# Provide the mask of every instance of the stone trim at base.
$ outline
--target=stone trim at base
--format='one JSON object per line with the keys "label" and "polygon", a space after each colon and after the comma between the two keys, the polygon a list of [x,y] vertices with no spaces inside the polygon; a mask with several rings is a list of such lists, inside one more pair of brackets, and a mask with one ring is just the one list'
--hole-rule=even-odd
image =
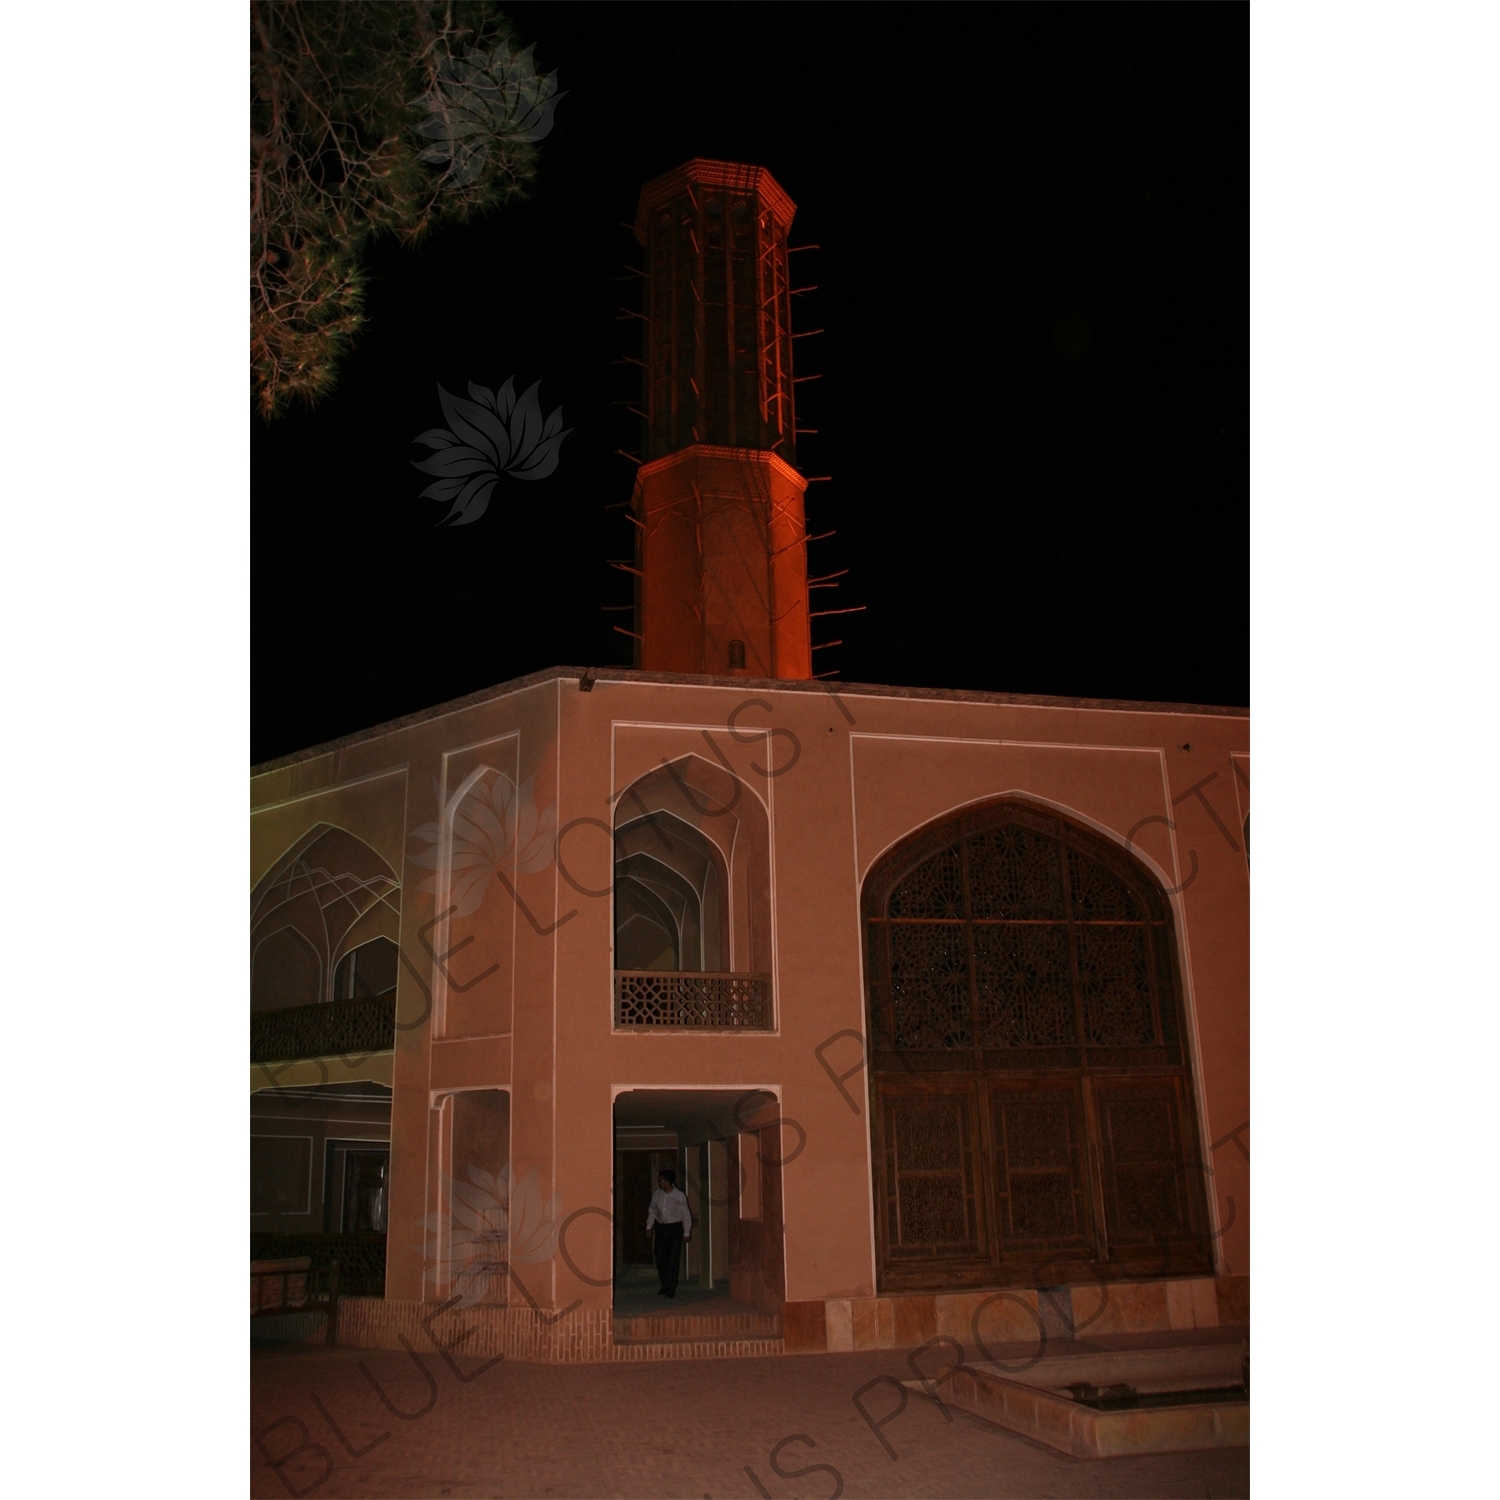
{"label": "stone trim at base", "polygon": [[[765,1336],[776,1326],[768,1315],[764,1331],[726,1327],[729,1319],[704,1319],[700,1338],[693,1317],[672,1318],[660,1341],[642,1337],[617,1341],[613,1308],[575,1309],[554,1315],[524,1307],[481,1306],[439,1313],[437,1304],[363,1297],[340,1298],[338,1344],[345,1347],[400,1350],[403,1338],[415,1349],[534,1362],[571,1363],[750,1357],[918,1347],[941,1335],[968,1345],[1022,1344],[1044,1340],[1249,1325],[1249,1277],[1223,1277],[1034,1289],[1014,1288],[946,1294],[914,1294],[788,1302],[780,1310],[780,1336]],[[324,1338],[321,1316],[315,1338]]]}
{"label": "stone trim at base", "polygon": [[907,1294],[785,1303],[782,1310],[784,1338],[789,1353],[815,1353],[917,1347],[940,1335],[973,1344],[977,1337],[991,1344],[1032,1342],[1041,1338],[1068,1339],[1124,1333],[1162,1332],[1249,1324],[1249,1277],[1206,1277],[1171,1281],[1119,1282],[1038,1289],[1014,1288],[946,1294]]}

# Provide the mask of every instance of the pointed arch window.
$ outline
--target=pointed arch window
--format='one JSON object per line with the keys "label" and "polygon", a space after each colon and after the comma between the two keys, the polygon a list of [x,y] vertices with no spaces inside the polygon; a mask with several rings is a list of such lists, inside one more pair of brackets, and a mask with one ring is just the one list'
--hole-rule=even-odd
{"label": "pointed arch window", "polygon": [[1145,869],[1093,833],[1019,803],[1001,803],[930,829],[894,850],[871,872],[864,887],[872,1106],[882,1287],[889,1289],[1014,1283],[1048,1285],[1090,1279],[1106,1266],[1113,1275],[1186,1275],[1208,1270],[1207,1223],[1170,907]]}

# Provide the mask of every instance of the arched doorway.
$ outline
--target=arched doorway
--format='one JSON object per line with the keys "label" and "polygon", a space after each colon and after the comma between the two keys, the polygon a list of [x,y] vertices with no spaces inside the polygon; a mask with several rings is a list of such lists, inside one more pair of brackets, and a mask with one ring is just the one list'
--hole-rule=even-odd
{"label": "arched doorway", "polygon": [[1161,889],[1145,869],[1099,836],[1026,804],[1003,801],[925,830],[890,851],[868,875],[861,900],[867,947],[872,1142],[880,1289],[894,1291],[990,1285],[1059,1285],[1097,1277],[1188,1275],[1211,1271],[1205,1202],[1171,911]]}

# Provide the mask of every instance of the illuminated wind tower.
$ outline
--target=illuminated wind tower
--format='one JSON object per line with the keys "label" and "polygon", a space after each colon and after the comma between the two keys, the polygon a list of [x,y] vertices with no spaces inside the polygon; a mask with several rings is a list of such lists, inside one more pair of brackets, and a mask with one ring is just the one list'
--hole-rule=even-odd
{"label": "illuminated wind tower", "polygon": [[643,457],[630,507],[636,535],[636,666],[649,670],[790,679],[812,677],[803,478],[797,467],[787,236],[796,207],[766,169],[747,165],[696,159],[643,187],[633,231],[645,250]]}

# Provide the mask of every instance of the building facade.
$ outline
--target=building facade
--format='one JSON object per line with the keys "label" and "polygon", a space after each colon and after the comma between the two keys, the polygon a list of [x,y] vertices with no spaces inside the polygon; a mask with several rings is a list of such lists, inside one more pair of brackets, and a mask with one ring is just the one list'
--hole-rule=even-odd
{"label": "building facade", "polygon": [[[928,1326],[936,1298],[1016,1289],[986,1312],[1036,1336],[1019,1302],[1066,1287],[1076,1326],[1109,1301],[1101,1327],[1242,1317],[1248,1294],[1248,719],[1222,711],[559,668],[259,770],[252,779],[257,1230],[385,1231],[387,1303],[444,1302],[479,1251],[464,1235],[464,1193],[508,1168],[508,1235],[531,1235],[482,1294],[512,1320],[568,1312],[545,1330],[602,1353],[612,1327],[615,1274],[630,1263],[644,1159],[676,1161],[703,1220],[686,1272],[778,1317],[792,1347],[840,1347],[855,1313]],[[345,1177],[372,1132],[337,1095],[376,1096],[389,1089],[389,1168],[383,1212],[361,1211]],[[292,1172],[287,1211],[276,1212],[274,1179]]]}
{"label": "building facade", "polygon": [[[815,678],[803,478],[796,465],[787,196],[762,168],[696,160],[645,188],[635,229],[645,251],[642,459],[634,492],[635,668],[555,668],[268,765],[252,772],[252,1253],[337,1254],[346,1288],[341,1340],[397,1348],[401,1337],[463,1338],[464,1352],[576,1360],[888,1347],[945,1335],[969,1342],[1214,1326],[1248,1321],[1249,715],[1239,710],[835,684]],[[698,1224],[682,1268],[693,1295],[668,1315],[638,1302],[650,1186],[668,1164],[684,1183]]]}

